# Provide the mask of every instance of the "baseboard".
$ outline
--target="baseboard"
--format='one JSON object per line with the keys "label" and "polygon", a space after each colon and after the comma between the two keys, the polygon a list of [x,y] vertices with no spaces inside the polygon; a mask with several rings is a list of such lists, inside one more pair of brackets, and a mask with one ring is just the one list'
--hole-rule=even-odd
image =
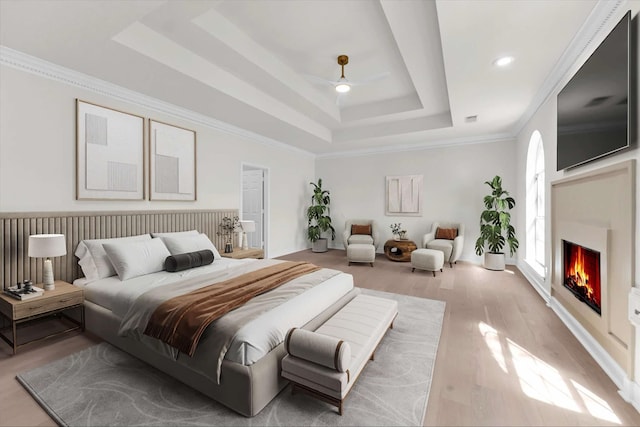
{"label": "baseboard", "polygon": [[619,389],[618,393],[627,402],[632,404],[636,410],[640,411],[640,385],[629,379],[626,373],[606,351],[588,332],[564,307],[557,299],[551,297],[548,304],[557,315],[604,371]]}
{"label": "baseboard", "polygon": [[538,293],[544,300],[548,305],[550,300],[550,295],[549,291],[545,287],[545,283],[543,278],[536,272],[524,261],[519,261],[516,266],[527,280]]}

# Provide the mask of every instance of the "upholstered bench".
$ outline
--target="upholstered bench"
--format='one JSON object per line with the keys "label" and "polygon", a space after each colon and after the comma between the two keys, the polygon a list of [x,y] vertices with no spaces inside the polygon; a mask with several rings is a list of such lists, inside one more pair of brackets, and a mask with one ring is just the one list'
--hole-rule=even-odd
{"label": "upholstered bench", "polygon": [[411,253],[412,273],[416,268],[433,272],[434,278],[438,269],[442,272],[444,264],[444,254],[442,251],[433,249],[417,249]]}
{"label": "upholstered bench", "polygon": [[372,244],[350,244],[347,248],[347,258],[350,265],[351,262],[368,263],[373,267],[373,263],[375,260],[375,246]]}
{"label": "upholstered bench", "polygon": [[287,353],[282,362],[282,376],[292,382],[292,392],[302,391],[338,407],[339,415],[343,413],[343,402],[368,360],[374,360],[374,352],[387,330],[393,327],[393,322],[398,313],[397,301],[361,294],[357,296],[314,332],[295,328],[289,331],[285,340],[285,346]]}

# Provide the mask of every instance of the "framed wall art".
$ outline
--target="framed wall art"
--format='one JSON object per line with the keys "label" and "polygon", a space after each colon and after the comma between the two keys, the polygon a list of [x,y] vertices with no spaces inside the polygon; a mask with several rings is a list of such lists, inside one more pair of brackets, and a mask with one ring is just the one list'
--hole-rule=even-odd
{"label": "framed wall art", "polygon": [[76,99],[77,118],[76,141],[76,200],[141,200],[145,199],[144,188],[144,118]]}
{"label": "framed wall art", "polygon": [[196,132],[149,119],[150,148],[149,152],[150,176],[150,200],[196,201]]}
{"label": "framed wall art", "polygon": [[422,194],[423,188],[423,175],[407,175],[403,176],[386,176],[386,210],[385,214],[389,216],[421,216],[423,198]]}

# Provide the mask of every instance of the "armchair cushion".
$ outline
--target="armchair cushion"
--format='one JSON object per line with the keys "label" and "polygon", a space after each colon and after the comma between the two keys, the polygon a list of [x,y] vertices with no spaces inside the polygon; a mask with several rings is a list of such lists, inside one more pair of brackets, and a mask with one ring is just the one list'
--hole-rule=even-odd
{"label": "armchair cushion", "polygon": [[371,224],[361,225],[356,224],[352,224],[351,229],[351,234],[354,235],[371,235],[372,233],[372,228]]}
{"label": "armchair cushion", "polygon": [[439,239],[454,240],[456,236],[457,238],[458,232],[457,228],[442,228],[438,227],[436,231],[435,238],[435,239]]}
{"label": "armchair cushion", "polygon": [[363,234],[352,234],[348,239],[348,243],[349,245],[354,244],[366,244],[373,245],[374,243],[373,237],[371,235]]}

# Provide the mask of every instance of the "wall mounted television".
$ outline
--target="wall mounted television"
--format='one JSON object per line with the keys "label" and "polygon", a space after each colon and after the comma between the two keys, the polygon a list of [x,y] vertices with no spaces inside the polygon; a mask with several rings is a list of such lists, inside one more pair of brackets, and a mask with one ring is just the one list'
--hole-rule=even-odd
{"label": "wall mounted television", "polygon": [[629,147],[631,138],[630,102],[631,84],[631,14],[629,10],[614,28],[560,92],[557,97],[557,170],[571,168]]}

